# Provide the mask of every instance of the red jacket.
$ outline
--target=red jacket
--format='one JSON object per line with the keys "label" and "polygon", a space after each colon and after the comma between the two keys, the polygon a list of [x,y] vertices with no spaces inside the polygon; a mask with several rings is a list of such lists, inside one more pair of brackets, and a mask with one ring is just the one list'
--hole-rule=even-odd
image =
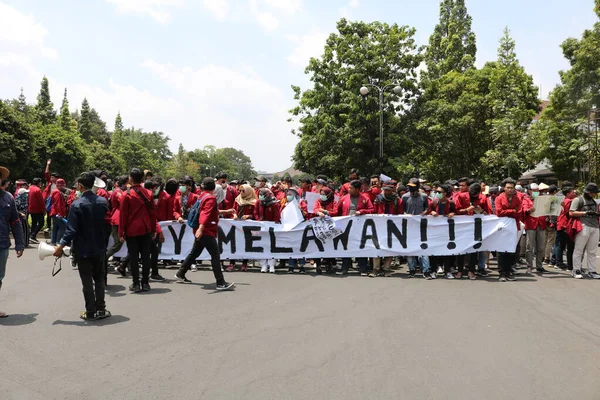
{"label": "red jacket", "polygon": [[349,194],[350,183],[348,182],[342,185],[339,191],[339,197],[340,199],[346,195]]}
{"label": "red jacket", "polygon": [[461,211],[468,208],[472,205],[476,207],[480,206],[485,214],[492,214],[487,197],[481,193],[473,202],[469,192],[463,192],[458,194],[454,199],[456,209],[456,213],[460,215],[475,215],[475,211]]}
{"label": "red jacket", "polygon": [[156,210],[157,221],[168,221],[173,220],[173,205],[170,201],[170,195],[164,191],[161,191],[158,196],[158,198],[154,200],[155,204]]}
{"label": "red jacket", "polygon": [[329,216],[333,217],[338,216],[337,211],[338,213],[338,204],[335,200],[331,201],[328,205],[324,206],[319,198],[315,202],[313,211],[314,211],[315,216],[319,210],[326,210],[329,214]]}
{"label": "red jacket", "polygon": [[[255,209],[255,205],[247,205],[241,206],[236,202],[235,202],[233,207],[235,211],[238,218],[242,220],[242,217],[247,215],[251,217],[248,219],[253,219],[254,217]],[[259,202],[258,200],[257,203]]]}
{"label": "red jacket", "polygon": [[501,193],[496,199],[496,215],[499,217],[507,217],[512,218],[516,220],[516,229],[520,231],[519,220],[520,222],[521,199],[515,194],[509,204],[509,202],[505,193]]}
{"label": "red jacket", "polygon": [[[119,237],[131,237],[147,235],[156,231],[156,216],[152,193],[138,184],[132,187],[125,192],[121,199],[119,230]],[[145,197],[145,202],[136,191],[140,192],[141,195]]]}
{"label": "red jacket", "polygon": [[71,190],[71,191],[67,199],[67,207],[70,209],[71,206],[76,199],[77,201],[77,193],[75,190]]}
{"label": "red jacket", "polygon": [[382,190],[376,187],[371,187],[368,191],[362,192],[365,194],[369,197],[372,203],[374,203],[377,198],[378,195],[382,193]]}
{"label": "red jacket", "polygon": [[562,203],[562,209],[560,214],[557,219],[557,230],[565,230],[568,228],[569,220],[569,212],[571,203],[573,199],[567,198],[565,198]]}
{"label": "red jacket", "polygon": [[537,230],[537,228],[544,230],[547,228],[546,217],[532,217],[528,211],[535,205],[533,199],[529,196],[524,196],[522,201],[521,212],[522,213],[521,217],[525,225],[525,230]]}
{"label": "red jacket", "polygon": [[124,192],[119,188],[114,188],[111,198],[111,225],[116,226],[120,225],[120,212],[121,202]]}
{"label": "red jacket", "polygon": [[[360,193],[358,199],[356,210],[361,212],[361,214],[372,214],[376,211],[370,199],[366,194]],[[337,212],[338,216],[348,216],[350,212],[351,201],[350,194],[346,194],[338,203],[338,210]]]}
{"label": "red jacket", "polygon": [[[398,198],[395,204],[387,202],[383,199],[383,196],[378,196],[377,200],[374,204],[375,212],[376,214],[380,214],[399,215],[404,214],[404,208],[403,203],[401,198]],[[387,206],[387,211],[386,209]]]}
{"label": "red jacket", "polygon": [[215,195],[206,192],[202,192],[199,197],[202,201],[200,206],[199,219],[199,224],[203,226],[203,236],[210,236],[216,238],[218,234],[218,230],[219,214]]}
{"label": "red jacket", "polygon": [[42,192],[40,188],[35,185],[31,185],[29,189],[29,197],[28,212],[31,214],[45,214],[46,208],[44,197]]}
{"label": "red jacket", "polygon": [[432,214],[430,213],[435,212],[439,215],[443,215],[446,216],[450,214],[451,213],[456,213],[456,206],[454,202],[451,198],[447,198],[446,201],[443,212],[439,212],[441,211],[440,205],[441,203],[439,199],[435,199],[430,202],[429,205],[429,209],[428,214]]}
{"label": "red jacket", "polygon": [[259,221],[269,221],[279,223],[281,222],[281,210],[277,202],[267,207],[263,206],[259,200],[255,207],[254,220]]}
{"label": "red jacket", "polygon": [[[173,203],[173,216],[176,221],[181,217],[183,217],[184,212],[183,211],[181,200],[182,197],[181,194],[176,194],[175,199]],[[194,193],[189,193],[187,199],[187,204],[186,202],[188,213],[198,199],[198,195]]]}
{"label": "red jacket", "polygon": [[51,209],[49,215],[52,216],[56,216],[67,217],[67,208],[66,201],[62,193],[59,189],[55,189],[51,195],[52,200],[51,201]]}
{"label": "red jacket", "polygon": [[106,199],[109,205],[109,209],[106,214],[104,220],[105,224],[110,224],[111,222],[111,212],[110,208],[111,200],[111,195],[103,188],[99,188],[97,192],[97,195],[102,197]]}
{"label": "red jacket", "polygon": [[49,172],[45,172],[46,185],[43,191],[43,196],[45,201],[49,196],[50,196],[52,191],[52,187],[51,176]]}

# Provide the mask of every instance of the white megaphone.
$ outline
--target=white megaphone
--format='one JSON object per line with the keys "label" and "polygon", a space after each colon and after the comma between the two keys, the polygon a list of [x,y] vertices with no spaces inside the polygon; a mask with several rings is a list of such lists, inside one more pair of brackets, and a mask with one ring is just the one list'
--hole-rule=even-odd
{"label": "white megaphone", "polygon": [[[54,247],[44,242],[40,242],[39,246],[38,247],[38,256],[40,260],[43,260],[49,256],[53,255],[55,251]],[[67,247],[63,248],[63,254],[68,257],[71,254],[70,247]]]}

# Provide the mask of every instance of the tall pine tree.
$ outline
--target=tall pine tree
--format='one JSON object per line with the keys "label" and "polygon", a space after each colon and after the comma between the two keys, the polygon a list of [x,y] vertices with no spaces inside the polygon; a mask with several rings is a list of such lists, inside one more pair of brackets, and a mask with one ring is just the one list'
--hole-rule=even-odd
{"label": "tall pine tree", "polygon": [[72,130],[73,126],[73,120],[70,113],[69,108],[69,103],[67,97],[67,89],[65,88],[63,100],[60,111],[59,121],[60,125],[64,130],[68,131]]}
{"label": "tall pine tree", "polygon": [[425,55],[427,70],[425,74],[430,80],[438,79],[450,71],[463,72],[474,66],[476,54],[476,37],[471,28],[472,19],[468,13],[464,0],[442,0],[440,6],[440,19],[431,36],[429,42]]}
{"label": "tall pine tree", "polygon": [[44,76],[41,82],[41,88],[37,98],[37,103],[35,107],[36,112],[41,122],[45,125],[50,124],[54,122],[56,118],[56,113],[52,102],[50,97],[49,84],[48,80],[46,76]]}
{"label": "tall pine tree", "polygon": [[91,119],[90,116],[90,107],[87,98],[84,98],[82,104],[79,121],[78,122],[78,129],[81,136],[86,142],[90,143],[93,139]]}

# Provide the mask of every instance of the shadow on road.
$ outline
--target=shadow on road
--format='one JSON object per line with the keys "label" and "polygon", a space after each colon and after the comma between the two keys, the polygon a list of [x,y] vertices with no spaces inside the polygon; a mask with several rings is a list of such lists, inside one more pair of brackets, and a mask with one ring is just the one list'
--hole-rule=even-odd
{"label": "shadow on road", "polygon": [[37,320],[38,313],[34,313],[30,314],[9,314],[8,317],[0,319],[0,325],[5,326],[18,326],[31,324]]}
{"label": "shadow on road", "polygon": [[126,287],[122,285],[107,285],[106,287],[105,285],[106,294],[111,297],[121,297],[126,295],[125,291]]}
{"label": "shadow on road", "polygon": [[211,292],[207,294],[225,293],[228,292],[235,291],[236,286],[241,285],[246,285],[250,286],[250,284],[245,283],[239,284],[241,283],[235,283],[235,286],[231,289],[227,291],[217,291],[216,288],[216,284],[212,283],[208,284],[204,283],[190,283],[185,285],[199,286],[201,289]]}
{"label": "shadow on road", "polygon": [[150,291],[146,292],[140,292],[139,294],[143,295],[162,294],[172,292],[172,290],[167,288],[153,288]]}
{"label": "shadow on road", "polygon": [[118,315],[114,315],[105,319],[94,321],[89,321],[79,320],[71,321],[57,320],[52,323],[52,325],[80,326],[84,327],[91,326],[102,326],[113,325],[119,323],[126,322],[130,320],[130,318],[124,316]]}

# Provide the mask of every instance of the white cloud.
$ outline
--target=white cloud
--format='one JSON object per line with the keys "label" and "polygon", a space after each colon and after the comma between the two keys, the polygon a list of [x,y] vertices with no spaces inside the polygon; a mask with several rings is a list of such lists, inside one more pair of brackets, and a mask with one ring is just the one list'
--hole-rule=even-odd
{"label": "white cloud", "polygon": [[301,11],[303,4],[303,0],[263,0],[265,4],[271,7],[281,11],[288,15],[291,15]]}
{"label": "white cloud", "polygon": [[15,8],[9,5],[0,2],[0,52],[4,52],[25,54],[31,57],[43,57],[53,59],[58,59],[58,54],[56,50],[45,45],[45,39],[48,32],[45,27],[41,24],[31,15],[24,14]]}
{"label": "white cloud", "polygon": [[287,58],[288,61],[295,65],[303,68],[307,66],[311,57],[320,57],[324,51],[324,47],[328,34],[325,33],[319,30],[313,30],[312,32],[301,36],[291,35],[285,36],[288,40],[295,44],[295,46],[292,52]]}
{"label": "white cloud", "polygon": [[166,24],[170,22],[172,18],[170,10],[172,8],[185,6],[185,0],[104,0],[107,2],[116,5],[118,13],[125,14],[129,14],[148,15],[161,24]]}
{"label": "white cloud", "polygon": [[266,31],[270,32],[276,30],[279,26],[279,20],[275,15],[268,11],[261,11],[257,0],[249,0],[250,13],[253,15],[256,20]]}
{"label": "white cloud", "polygon": [[350,1],[346,6],[341,8],[338,10],[342,18],[351,19],[353,18],[352,11],[352,10],[357,8],[361,5],[359,0],[350,0]]}
{"label": "white cloud", "polygon": [[231,8],[227,0],[203,0],[203,6],[211,12],[216,19],[220,20],[224,20],[227,16]]}
{"label": "white cloud", "polygon": [[[153,60],[147,60],[142,64],[169,87],[177,90],[179,99],[187,105],[182,119],[173,119],[173,125],[169,131],[175,145],[182,142],[187,149],[200,148],[210,143],[218,147],[233,147],[241,149],[252,158],[256,169],[283,169],[291,165],[290,158],[297,140],[290,132],[292,126],[287,121],[292,94],[286,97],[281,91],[263,78],[251,66],[242,66],[234,68],[210,64],[197,68],[160,63]],[[275,153],[268,149],[279,149]]]}
{"label": "white cloud", "polygon": [[351,0],[349,4],[349,7],[352,8],[358,8],[360,5],[360,1],[358,0]]}

